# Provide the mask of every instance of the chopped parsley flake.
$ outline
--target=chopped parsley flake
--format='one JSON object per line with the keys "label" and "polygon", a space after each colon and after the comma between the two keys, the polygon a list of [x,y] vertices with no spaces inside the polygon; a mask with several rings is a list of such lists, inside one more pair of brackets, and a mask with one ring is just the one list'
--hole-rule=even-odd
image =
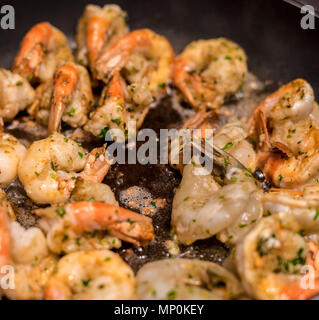
{"label": "chopped parsley flake", "polygon": [[174,290],[172,290],[168,292],[167,295],[168,300],[175,300],[177,296],[177,292]]}
{"label": "chopped parsley flake", "polygon": [[105,138],[106,135],[109,130],[109,127],[107,126],[105,127],[101,130],[101,131],[99,135],[99,137],[101,137]]}
{"label": "chopped parsley flake", "polygon": [[67,116],[68,115],[71,117],[73,117],[75,113],[75,108],[71,108],[70,111],[67,112]]}
{"label": "chopped parsley flake", "polygon": [[233,143],[232,142],[228,142],[222,149],[224,151],[228,149],[233,146]]}
{"label": "chopped parsley flake", "polygon": [[91,280],[92,279],[88,279],[86,280],[82,280],[82,284],[84,287],[88,287]]}
{"label": "chopped parsley flake", "polygon": [[112,119],[111,121],[119,126],[120,126],[121,122],[121,118],[115,118],[117,119]]}
{"label": "chopped parsley flake", "polygon": [[57,214],[61,217],[63,217],[64,216],[66,212],[64,208],[62,207],[60,207],[56,209]]}
{"label": "chopped parsley flake", "polygon": [[159,84],[158,83],[158,87],[161,91],[162,90],[166,88],[166,83],[164,82]]}

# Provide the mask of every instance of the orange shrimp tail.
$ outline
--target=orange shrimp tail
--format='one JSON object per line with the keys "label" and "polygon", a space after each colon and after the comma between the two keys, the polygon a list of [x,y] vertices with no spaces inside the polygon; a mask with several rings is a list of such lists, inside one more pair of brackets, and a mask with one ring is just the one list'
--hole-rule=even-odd
{"label": "orange shrimp tail", "polygon": [[4,131],[4,122],[2,117],[0,117],[0,133],[3,133]]}
{"label": "orange shrimp tail", "polygon": [[190,61],[186,58],[181,56],[175,59],[173,70],[173,81],[176,87],[181,91],[185,98],[187,102],[195,108],[200,109],[208,107],[212,109],[218,109],[219,103],[215,101],[216,93],[212,87],[210,95],[210,107],[205,100],[205,96],[207,96],[208,89],[204,85],[203,81],[199,75],[191,73],[192,70],[189,70]]}
{"label": "orange shrimp tail", "polygon": [[174,64],[173,71],[173,81],[176,86],[183,94],[188,102],[193,106],[195,106],[195,101],[191,90],[189,85],[191,81],[191,76],[188,71],[187,69],[188,61],[186,58],[182,57],[177,57]]}
{"label": "orange shrimp tail", "polygon": [[263,151],[270,151],[271,149],[270,139],[269,135],[269,131],[267,125],[267,120],[265,112],[265,101],[263,101],[257,108],[254,112],[253,115],[253,120],[250,119],[249,122],[250,126],[251,126],[249,130],[250,134],[255,135],[255,138],[260,139],[261,135],[263,135],[263,139],[258,146],[259,149]]}
{"label": "orange shrimp tail", "polygon": [[125,97],[124,90],[123,90],[121,77],[118,73],[113,76],[112,81],[111,81],[107,91],[108,93],[108,97],[112,98],[116,98],[123,102]]}
{"label": "orange shrimp tail", "polygon": [[53,94],[50,112],[49,123],[49,135],[57,131],[60,125],[61,119],[66,106],[71,102],[75,90],[78,82],[79,77],[78,72],[75,66],[71,64],[67,64],[60,67],[56,70],[55,77]]}
{"label": "orange shrimp tail", "polygon": [[44,294],[44,300],[69,300],[71,296],[71,294],[70,290],[66,286],[62,284],[56,283],[54,285],[50,285],[50,283],[45,287]]}
{"label": "orange shrimp tail", "polygon": [[111,233],[123,240],[138,245],[145,244],[154,239],[154,229],[150,218],[123,208],[105,203],[93,202],[78,202],[67,205],[67,210],[68,214],[71,214],[75,222],[75,227],[79,232],[106,229]]}
{"label": "orange shrimp tail", "polygon": [[151,47],[151,36],[152,32],[148,29],[139,29],[141,30],[136,30],[124,36],[119,40],[109,49],[102,54],[96,62],[96,71],[98,79],[102,80],[107,81],[121,70],[126,63],[128,59],[133,52],[144,52]]}
{"label": "orange shrimp tail", "polygon": [[278,173],[280,168],[281,168],[285,160],[283,156],[284,155],[280,153],[270,152],[260,152],[258,155],[257,162],[257,166],[262,170],[265,175],[267,180],[275,186],[279,186],[280,185],[280,181],[282,178]]}
{"label": "orange shrimp tail", "polygon": [[52,36],[53,32],[51,25],[47,22],[43,22],[36,25],[27,33],[23,40],[21,45],[20,50],[15,60],[12,68],[14,72],[16,72],[25,77],[31,80],[32,78],[37,77],[39,72],[40,64],[43,58],[45,48],[47,47],[50,40]]}
{"label": "orange shrimp tail", "polygon": [[93,16],[89,18],[87,25],[87,43],[89,59],[91,67],[92,67],[97,59],[101,53],[105,44],[106,37],[108,30],[110,26],[110,22],[106,19],[99,16]]}
{"label": "orange shrimp tail", "polygon": [[319,293],[319,279],[315,281],[314,289],[303,289],[299,284],[294,286],[289,286],[289,287],[282,290],[281,293],[285,300],[305,300],[309,299],[313,297]]}
{"label": "orange shrimp tail", "polygon": [[105,146],[102,147],[93,149],[90,153],[84,170],[81,174],[81,177],[85,180],[89,180],[93,182],[98,183],[102,182],[104,178],[108,172],[110,167],[110,165],[107,161],[105,154],[106,150]]}
{"label": "orange shrimp tail", "polygon": [[316,279],[315,278],[312,284],[314,286],[310,288],[302,288],[301,282],[284,288],[281,292],[286,299],[293,300],[304,300],[309,299],[313,297],[319,293],[319,246],[315,243],[310,241],[308,244],[308,253],[306,263],[307,266],[313,267],[314,274],[313,275]]}
{"label": "orange shrimp tail", "polygon": [[10,222],[5,204],[2,204],[0,208],[0,267],[3,266],[8,265],[10,261],[10,236],[11,238],[10,231]]}

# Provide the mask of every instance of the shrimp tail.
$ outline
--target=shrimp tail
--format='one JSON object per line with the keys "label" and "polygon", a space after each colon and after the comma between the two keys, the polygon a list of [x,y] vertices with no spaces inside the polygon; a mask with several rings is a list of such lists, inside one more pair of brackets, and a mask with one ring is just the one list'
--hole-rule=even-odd
{"label": "shrimp tail", "polygon": [[10,225],[9,227],[10,222],[5,204],[3,203],[0,208],[0,267],[4,266],[9,264],[10,258]]}
{"label": "shrimp tail", "polygon": [[108,50],[102,54],[96,62],[96,71],[98,79],[108,82],[111,78],[121,70],[127,61],[133,51],[144,50],[144,51],[151,46],[151,42],[150,38],[151,34],[151,31],[147,29],[142,29],[140,30],[136,30],[128,34],[123,37],[117,42]]}
{"label": "shrimp tail", "polygon": [[21,47],[12,67],[13,71],[31,80],[32,78],[37,76],[39,71],[41,61],[43,60],[44,51],[47,46],[49,41],[52,36],[53,32],[51,25],[47,22],[43,22],[38,24],[31,29],[26,35],[21,45]]}
{"label": "shrimp tail", "polygon": [[48,284],[45,288],[44,293],[44,300],[69,300],[71,296],[71,290],[66,286],[60,283],[56,283],[53,285]]}
{"label": "shrimp tail", "polygon": [[111,163],[107,160],[106,153],[106,145],[102,146],[104,147],[96,148],[91,151],[86,164],[84,170],[80,175],[84,180],[89,180],[93,182],[98,183],[102,182],[104,178],[108,172],[110,168]]}
{"label": "shrimp tail", "polygon": [[50,112],[49,123],[49,134],[56,132],[60,126],[61,119],[64,111],[66,107],[71,101],[78,82],[79,78],[78,72],[75,66],[71,64],[67,64],[58,68],[55,74],[55,78],[53,95],[52,100]]}
{"label": "shrimp tail", "polygon": [[81,232],[106,229],[111,233],[123,240],[138,245],[143,245],[154,239],[154,229],[150,218],[123,208],[105,203],[93,202],[78,202],[67,205],[67,211],[73,222],[77,231]]}
{"label": "shrimp tail", "polygon": [[95,16],[90,17],[88,21],[87,28],[87,44],[90,64],[92,68],[93,67],[103,48],[105,43],[106,37],[105,37],[110,27],[110,22],[106,19],[97,15],[93,15]]}
{"label": "shrimp tail", "polygon": [[175,60],[175,62],[173,70],[173,80],[175,84],[183,93],[186,99],[190,104],[194,106],[195,105],[195,101],[192,92],[190,88],[191,88],[188,84],[188,82],[191,82],[191,77],[189,73],[186,69],[188,62],[185,58],[181,57],[180,57]]}

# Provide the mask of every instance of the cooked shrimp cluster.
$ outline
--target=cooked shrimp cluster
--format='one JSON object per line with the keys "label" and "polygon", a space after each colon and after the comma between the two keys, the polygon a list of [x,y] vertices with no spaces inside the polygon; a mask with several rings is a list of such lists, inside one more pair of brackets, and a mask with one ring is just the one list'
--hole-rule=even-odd
{"label": "cooked shrimp cluster", "polygon": [[[250,114],[237,118],[227,103],[228,98],[243,99],[249,78],[246,53],[240,45],[225,38],[193,41],[176,57],[172,46],[167,38],[149,29],[129,30],[126,12],[115,4],[102,7],[88,4],[78,22],[74,56],[65,34],[48,22],[39,23],[29,30],[22,41],[11,70],[0,69],[0,189],[0,240],[0,298],[64,300],[79,299],[144,299],[148,300],[201,299],[223,300],[230,299],[280,299],[293,300],[310,299],[319,294],[319,111],[311,85],[303,79],[293,80],[256,104]],[[191,114],[183,118],[177,132],[200,129],[191,136],[198,138],[202,154],[208,154],[202,143],[208,141],[209,159],[214,165],[210,172],[203,168],[193,153],[189,162],[183,162],[183,145],[175,152],[170,140],[167,160],[181,180],[171,199],[144,200],[143,205],[130,201],[125,206],[113,186],[105,183],[111,175],[121,185],[122,174],[113,175],[113,160],[107,151],[106,136],[110,130],[118,130],[123,135],[111,134],[113,141],[128,140],[130,122],[135,122],[136,130],[140,129],[152,107],[160,108],[163,97],[178,103],[179,108],[186,107]],[[170,259],[157,260],[147,255],[148,263],[138,268],[123,253],[141,252],[165,233],[156,223],[155,214],[159,216],[166,202],[171,204],[171,231],[165,242]],[[230,255],[223,264],[205,260],[202,255],[189,260],[194,244],[214,237]],[[32,226],[25,226],[18,205],[12,199],[12,188],[17,185],[23,190],[23,198],[32,204],[29,211],[36,217]],[[29,134],[41,130],[41,137],[28,138]],[[134,194],[135,186],[125,192]],[[226,116],[226,121],[220,122],[219,116]],[[175,165],[175,157],[182,161]],[[149,203],[157,210],[149,210]]]}
{"label": "cooked shrimp cluster", "polygon": [[220,39],[202,40],[193,42],[186,47],[182,54],[177,57],[174,66],[174,72],[173,79],[174,83],[182,93],[187,101],[196,109],[200,109],[204,108],[215,109],[222,105],[226,97],[239,91],[243,84],[247,73],[246,55],[242,48],[237,44],[225,38],[218,38]]}

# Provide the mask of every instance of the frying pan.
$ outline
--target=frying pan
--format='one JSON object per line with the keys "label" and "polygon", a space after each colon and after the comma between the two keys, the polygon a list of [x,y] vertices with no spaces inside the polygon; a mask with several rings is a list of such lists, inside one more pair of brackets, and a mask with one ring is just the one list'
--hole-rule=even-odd
{"label": "frying pan", "polygon": [[[233,1],[211,0],[162,0],[158,1],[136,0],[113,0],[108,2],[119,4],[128,13],[130,29],[135,29],[147,27],[167,37],[178,53],[191,41],[203,38],[226,37],[240,44],[247,52],[249,69],[262,80],[273,80],[276,84],[285,83],[299,77],[304,78],[311,83],[316,93],[319,94],[319,62],[318,58],[319,46],[319,22],[316,30],[303,30],[300,26],[301,15],[300,9],[286,2],[277,0],[237,0]],[[145,248],[133,248],[126,244],[118,251],[136,272],[146,262],[170,256],[164,243],[170,236],[170,218],[172,201],[175,188],[179,185],[181,178],[179,173],[164,165],[138,165],[113,165],[104,182],[110,185],[121,205],[126,206],[120,196],[122,191],[133,186],[144,188],[155,198],[165,198],[166,206],[153,217],[156,235],[156,241]],[[10,68],[24,34],[35,24],[42,21],[48,21],[61,30],[67,35],[72,46],[75,46],[74,37],[76,24],[83,11],[86,4],[91,3],[104,5],[107,1],[83,0],[70,1],[60,0],[45,1],[33,0],[23,1],[12,0],[5,3],[14,6],[16,14],[16,30],[0,30],[0,67]],[[191,258],[195,257],[220,263],[228,256],[229,249],[214,238],[203,241],[199,241],[189,247],[181,246],[181,256]],[[143,126],[157,130],[174,126],[181,122],[181,116],[172,109],[170,99],[164,99],[157,108],[151,110]],[[18,213],[18,220],[28,227],[35,223],[35,217],[29,212],[36,206],[27,199],[21,186],[15,183],[7,188],[8,195]],[[312,0],[311,4],[318,5],[318,1]],[[288,1],[300,4],[302,1]]]}

